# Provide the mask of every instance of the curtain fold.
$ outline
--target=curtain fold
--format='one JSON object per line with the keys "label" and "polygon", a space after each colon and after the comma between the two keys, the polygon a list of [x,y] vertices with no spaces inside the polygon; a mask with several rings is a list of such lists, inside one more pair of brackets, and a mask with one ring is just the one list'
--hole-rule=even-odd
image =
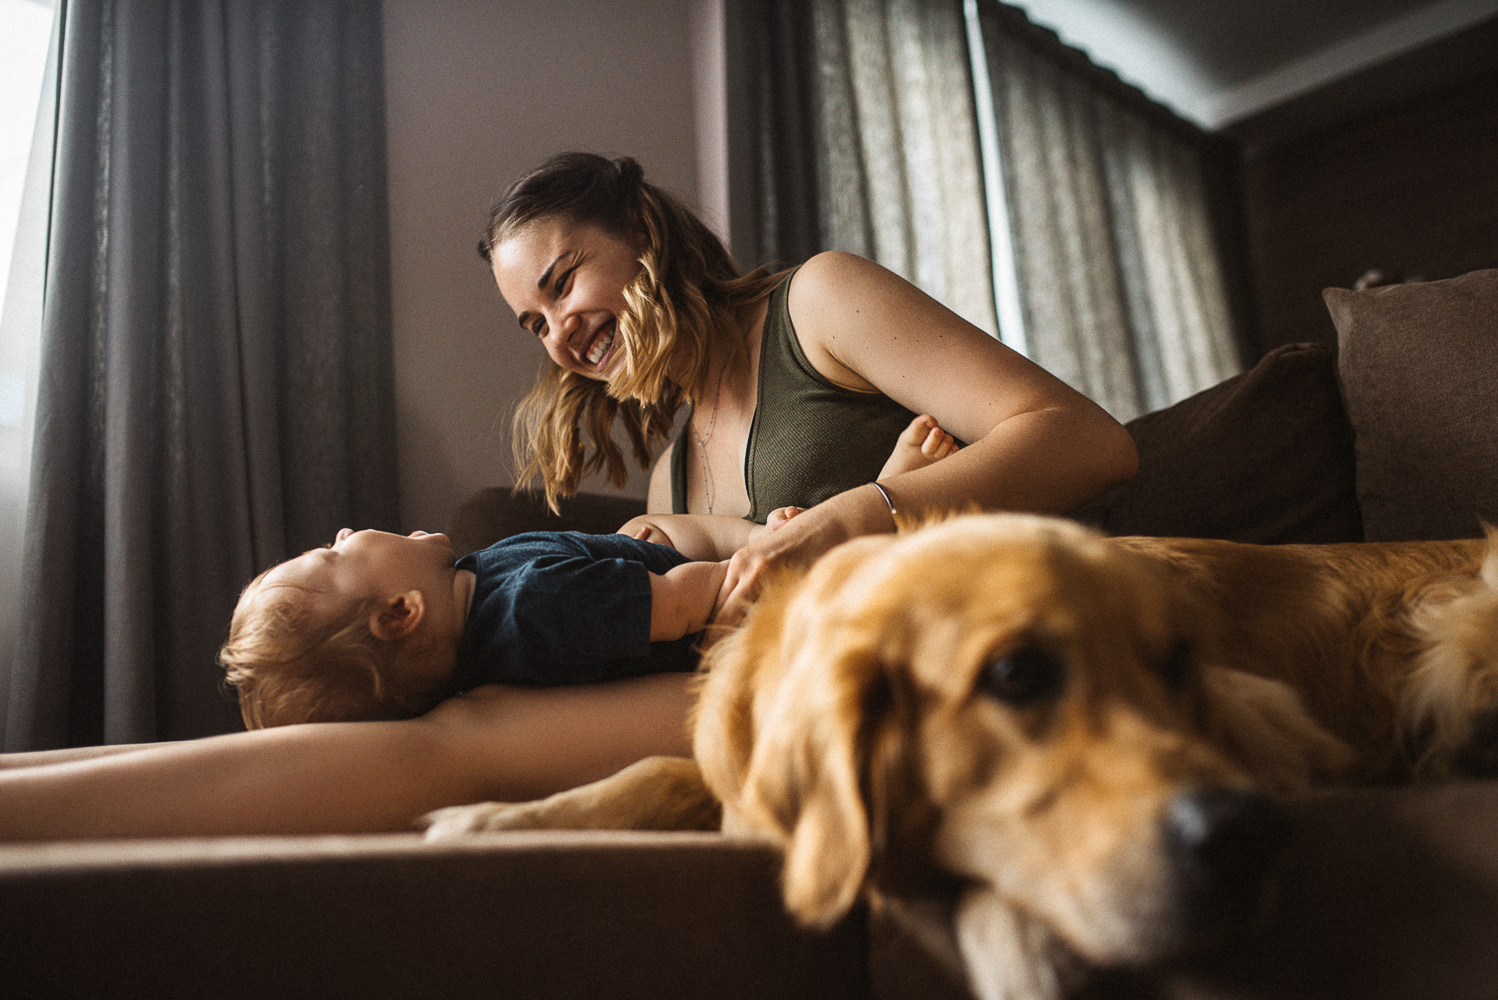
{"label": "curtain fold", "polygon": [[326,542],[340,526],[397,528],[381,35],[377,5],[329,0],[245,3],[228,0],[69,0],[61,7],[62,55],[31,494],[26,524],[22,613],[7,707],[6,749],[186,738],[237,728],[237,711],[220,688],[216,657],[237,593],[253,574],[294,552]]}
{"label": "curtain fold", "polygon": [[1224,276],[1218,263],[1205,180],[1212,140],[1061,44],[1052,33],[1032,26],[1020,11],[992,0],[969,0],[974,5],[995,120],[1025,334],[1034,359],[1123,419],[1169,404],[1236,373],[1241,365]]}
{"label": "curtain fold", "polygon": [[758,149],[730,157],[731,171],[749,169],[754,179],[730,210],[736,255],[745,264],[774,259],[791,265],[824,250],[845,250],[879,261],[991,334],[997,331],[988,253],[987,220],[961,6],[956,0],[821,0],[809,4],[779,0],[742,0],[732,24],[742,28],[731,49],[749,67],[729,80],[736,89],[729,131],[759,137]]}
{"label": "curtain fold", "polygon": [[792,264],[822,250],[843,249],[870,257],[909,279],[971,322],[1009,342],[1122,419],[1169,404],[1241,369],[1240,339],[1219,254],[1223,219],[1206,175],[1221,168],[1221,145],[1030,23],[1021,10],[992,0],[736,0],[730,38],[731,134],[741,137],[730,155],[730,218],[736,253],[745,264],[776,258]]}

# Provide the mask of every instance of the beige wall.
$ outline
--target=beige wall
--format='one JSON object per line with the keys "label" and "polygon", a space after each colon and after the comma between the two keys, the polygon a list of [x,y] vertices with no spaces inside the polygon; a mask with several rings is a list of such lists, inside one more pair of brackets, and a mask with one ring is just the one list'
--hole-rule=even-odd
{"label": "beige wall", "polygon": [[[711,36],[715,4],[688,0],[384,0],[386,48],[394,330],[402,505],[406,530],[445,528],[455,506],[479,487],[512,483],[507,428],[512,405],[531,384],[543,353],[515,324],[474,250],[490,202],[512,178],[553,153],[569,149],[633,155],[644,164],[648,177],[693,203],[699,203],[699,171],[716,169],[710,152],[701,167],[698,134],[714,135],[711,77],[716,61],[701,50]],[[628,492],[643,497],[646,480],[637,475]],[[720,184],[711,177],[705,187],[712,198]]]}

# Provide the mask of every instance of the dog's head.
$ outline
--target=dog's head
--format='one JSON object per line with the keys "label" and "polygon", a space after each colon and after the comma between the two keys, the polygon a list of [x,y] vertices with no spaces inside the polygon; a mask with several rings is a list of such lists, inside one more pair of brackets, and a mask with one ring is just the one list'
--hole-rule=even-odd
{"label": "dog's head", "polygon": [[[789,909],[806,923],[823,926],[844,914],[865,887],[891,892],[961,891],[982,902],[967,908],[970,923],[982,924],[998,911],[1090,962],[1113,964],[1152,960],[1177,949],[1248,907],[1279,841],[1279,821],[1244,768],[1212,733],[1222,728],[1200,659],[1210,653],[1210,622],[1161,565],[1068,521],[1015,515],[970,515],[897,536],[859,539],[824,556],[803,579],[767,594],[741,630],[712,650],[698,733],[698,756],[734,822],[782,841],[786,851],[784,890]],[[978,941],[991,931],[971,926],[961,931]]]}

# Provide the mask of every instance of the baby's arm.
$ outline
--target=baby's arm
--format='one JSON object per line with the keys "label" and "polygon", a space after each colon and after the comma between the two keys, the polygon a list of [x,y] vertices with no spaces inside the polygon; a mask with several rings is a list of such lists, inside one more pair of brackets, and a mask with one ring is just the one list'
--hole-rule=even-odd
{"label": "baby's arm", "polygon": [[651,642],[670,641],[699,632],[709,624],[716,610],[717,600],[727,573],[727,562],[694,561],[682,564],[663,574],[650,574],[651,590]]}
{"label": "baby's arm", "polygon": [[631,519],[618,532],[635,538],[669,546],[691,559],[702,561],[725,560],[764,531],[765,527],[743,519],[719,515],[691,515],[647,514]]}

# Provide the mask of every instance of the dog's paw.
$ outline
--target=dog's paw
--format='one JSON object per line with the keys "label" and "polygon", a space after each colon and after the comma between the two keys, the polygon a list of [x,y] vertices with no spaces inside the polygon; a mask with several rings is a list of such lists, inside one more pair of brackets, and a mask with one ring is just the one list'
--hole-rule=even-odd
{"label": "dog's paw", "polygon": [[445,808],[433,811],[422,817],[420,824],[425,827],[425,839],[429,841],[450,840],[486,831],[535,828],[535,822],[526,822],[527,809],[532,803],[509,803],[487,802]]}
{"label": "dog's paw", "polygon": [[643,830],[717,830],[721,824],[721,807],[703,782],[700,770],[691,758],[648,757],[602,780],[560,792],[542,800],[514,803],[492,802],[450,807],[434,811],[423,818],[427,840],[450,839],[486,831],[544,829]]}
{"label": "dog's paw", "polygon": [[1085,980],[1088,968],[1045,927],[985,887],[977,886],[970,888],[959,901],[955,917],[956,938],[968,972],[969,985],[978,1000],[1059,1000],[1074,993]]}

